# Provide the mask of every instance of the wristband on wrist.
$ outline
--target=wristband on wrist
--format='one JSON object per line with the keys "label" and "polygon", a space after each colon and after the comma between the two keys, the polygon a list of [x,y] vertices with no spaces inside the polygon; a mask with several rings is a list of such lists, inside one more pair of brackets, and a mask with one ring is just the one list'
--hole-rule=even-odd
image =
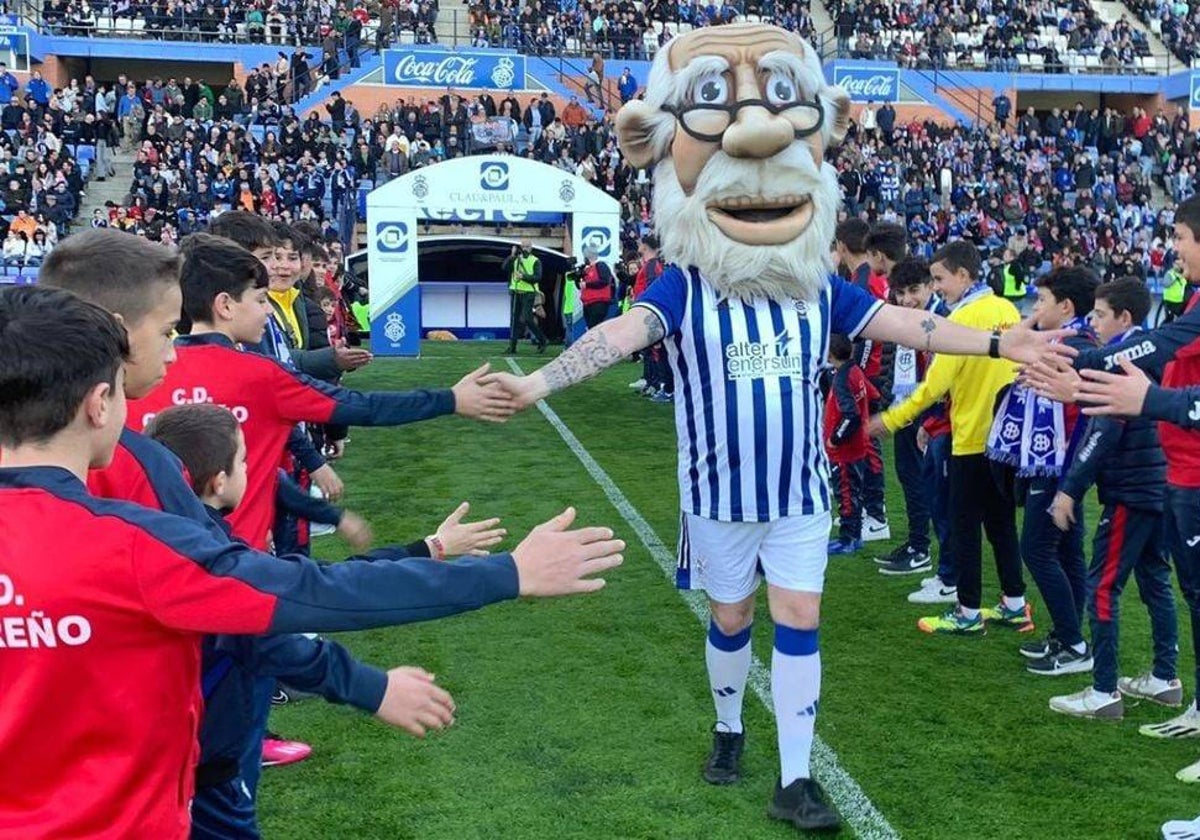
{"label": "wristband on wrist", "polygon": [[425,538],[430,550],[432,559],[439,560],[444,560],[446,556],[445,546],[442,540],[436,534]]}
{"label": "wristband on wrist", "polygon": [[992,331],[989,342],[988,351],[988,356],[993,359],[998,359],[1001,357],[1000,352],[1001,331],[997,329]]}

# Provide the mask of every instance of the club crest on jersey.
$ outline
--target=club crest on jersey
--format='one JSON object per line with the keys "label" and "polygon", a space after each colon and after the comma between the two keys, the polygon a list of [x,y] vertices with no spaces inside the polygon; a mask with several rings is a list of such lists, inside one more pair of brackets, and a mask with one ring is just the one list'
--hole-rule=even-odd
{"label": "club crest on jersey", "polygon": [[785,329],[769,341],[735,341],[725,347],[726,373],[729,380],[753,378],[793,376],[802,378],[805,374],[805,361],[798,352],[797,342]]}

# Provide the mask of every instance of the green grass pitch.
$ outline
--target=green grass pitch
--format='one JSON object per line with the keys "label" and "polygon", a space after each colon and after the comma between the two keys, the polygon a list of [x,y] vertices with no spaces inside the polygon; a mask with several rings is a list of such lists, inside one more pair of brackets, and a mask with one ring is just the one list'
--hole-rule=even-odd
{"label": "green grass pitch", "polygon": [[[499,427],[450,418],[396,429],[354,429],[346,458],[336,466],[347,484],[346,505],[371,520],[378,543],[407,541],[429,534],[458,501],[470,500],[474,516],[502,516],[511,536],[505,546],[570,503],[583,523],[609,525],[629,543],[625,562],[599,594],[552,601],[510,603],[436,622],[340,636],[357,655],[381,668],[414,663],[434,672],[458,703],[457,725],[422,742],[354,711],[313,700],[273,711],[271,728],[314,745],[313,757],[300,765],[264,771],[259,805],[265,836],[279,838],[487,838],[786,838],[796,832],[764,816],[777,769],[772,716],[752,694],[747,698],[745,778],[738,786],[714,789],[699,779],[713,713],[703,665],[703,629],[632,532],[549,423],[532,410]],[[822,630],[823,688],[818,731],[900,836],[907,838],[1152,838],[1163,820],[1200,813],[1200,795],[1173,779],[1174,771],[1200,757],[1200,741],[1161,742],[1138,736],[1137,726],[1173,713],[1149,704],[1129,708],[1119,725],[1077,721],[1048,711],[1047,697],[1085,687],[1087,675],[1053,679],[1028,675],[1015,648],[1024,637],[995,628],[980,640],[934,638],[916,631],[916,619],[931,610],[905,602],[918,578],[883,578],[869,558],[892,547],[878,542],[855,558],[837,558],[829,565]],[[599,378],[550,399],[550,404],[669,547],[675,544],[678,514],[672,408],[634,397],[626,387],[641,367],[623,363]],[[504,367],[499,343],[426,344],[420,361],[379,361],[346,381],[358,390],[447,386],[485,359]],[[1149,665],[1148,624],[1135,591],[1123,603],[1122,673],[1133,674]],[[772,630],[761,599],[753,650],[769,663]],[[1191,642],[1181,601],[1181,674],[1191,697]],[[889,503],[894,537],[903,537],[902,502],[889,465]],[[317,556],[334,559],[346,551],[334,537],[317,540]],[[985,600],[996,597],[994,573],[985,559]],[[529,369],[545,360],[525,353],[518,360]]]}

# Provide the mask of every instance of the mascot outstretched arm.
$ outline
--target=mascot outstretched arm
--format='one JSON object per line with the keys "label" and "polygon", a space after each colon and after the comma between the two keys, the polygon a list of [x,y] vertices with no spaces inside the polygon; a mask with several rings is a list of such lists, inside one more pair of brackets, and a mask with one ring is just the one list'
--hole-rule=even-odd
{"label": "mascot outstretched arm", "polygon": [[716,714],[712,749],[700,775],[712,785],[738,782],[745,739],[741,711],[751,657],[750,638],[759,576],[766,577],[774,639],[770,666],[781,770],[768,813],[803,830],[835,828],[840,820],[811,773],[810,760],[821,678],[818,626],[831,521],[830,474],[822,433],[822,400],[816,382],[826,362],[831,332],[883,340],[941,353],[1002,356],[1027,363],[1055,353],[1052,334],[1015,326],[1001,335],[967,328],[919,310],[889,306],[832,274],[830,250],[841,199],[834,171],[825,154],[847,129],[850,104],[844,90],[826,83],[817,53],[794,34],[768,25],[742,24],[698,29],[673,39],[655,58],[644,101],[626,103],[616,119],[620,149],[634,167],[653,169],[653,217],[668,267],[626,314],[593,328],[551,363],[527,377],[494,374],[521,407],[594,375],[635,352],[663,340],[675,379],[675,417],[680,443],[678,473],[682,517],[677,584],[706,591],[711,612],[705,657]]}

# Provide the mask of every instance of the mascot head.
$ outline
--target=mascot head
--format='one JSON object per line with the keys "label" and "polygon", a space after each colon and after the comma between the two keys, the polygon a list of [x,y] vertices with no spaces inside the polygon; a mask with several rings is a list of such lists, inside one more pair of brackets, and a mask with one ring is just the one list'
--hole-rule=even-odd
{"label": "mascot head", "polygon": [[835,169],[825,161],[826,148],[842,139],[849,122],[849,99],[843,89],[826,84],[818,54],[795,34],[767,24],[735,24],[693,30],[670,41],[655,57],[644,100],[627,103],[616,117],[620,148],[632,166],[654,169],[654,220],[667,260],[697,267],[722,296],[749,299],[754,297],[814,299],[826,281],[840,196]]}

